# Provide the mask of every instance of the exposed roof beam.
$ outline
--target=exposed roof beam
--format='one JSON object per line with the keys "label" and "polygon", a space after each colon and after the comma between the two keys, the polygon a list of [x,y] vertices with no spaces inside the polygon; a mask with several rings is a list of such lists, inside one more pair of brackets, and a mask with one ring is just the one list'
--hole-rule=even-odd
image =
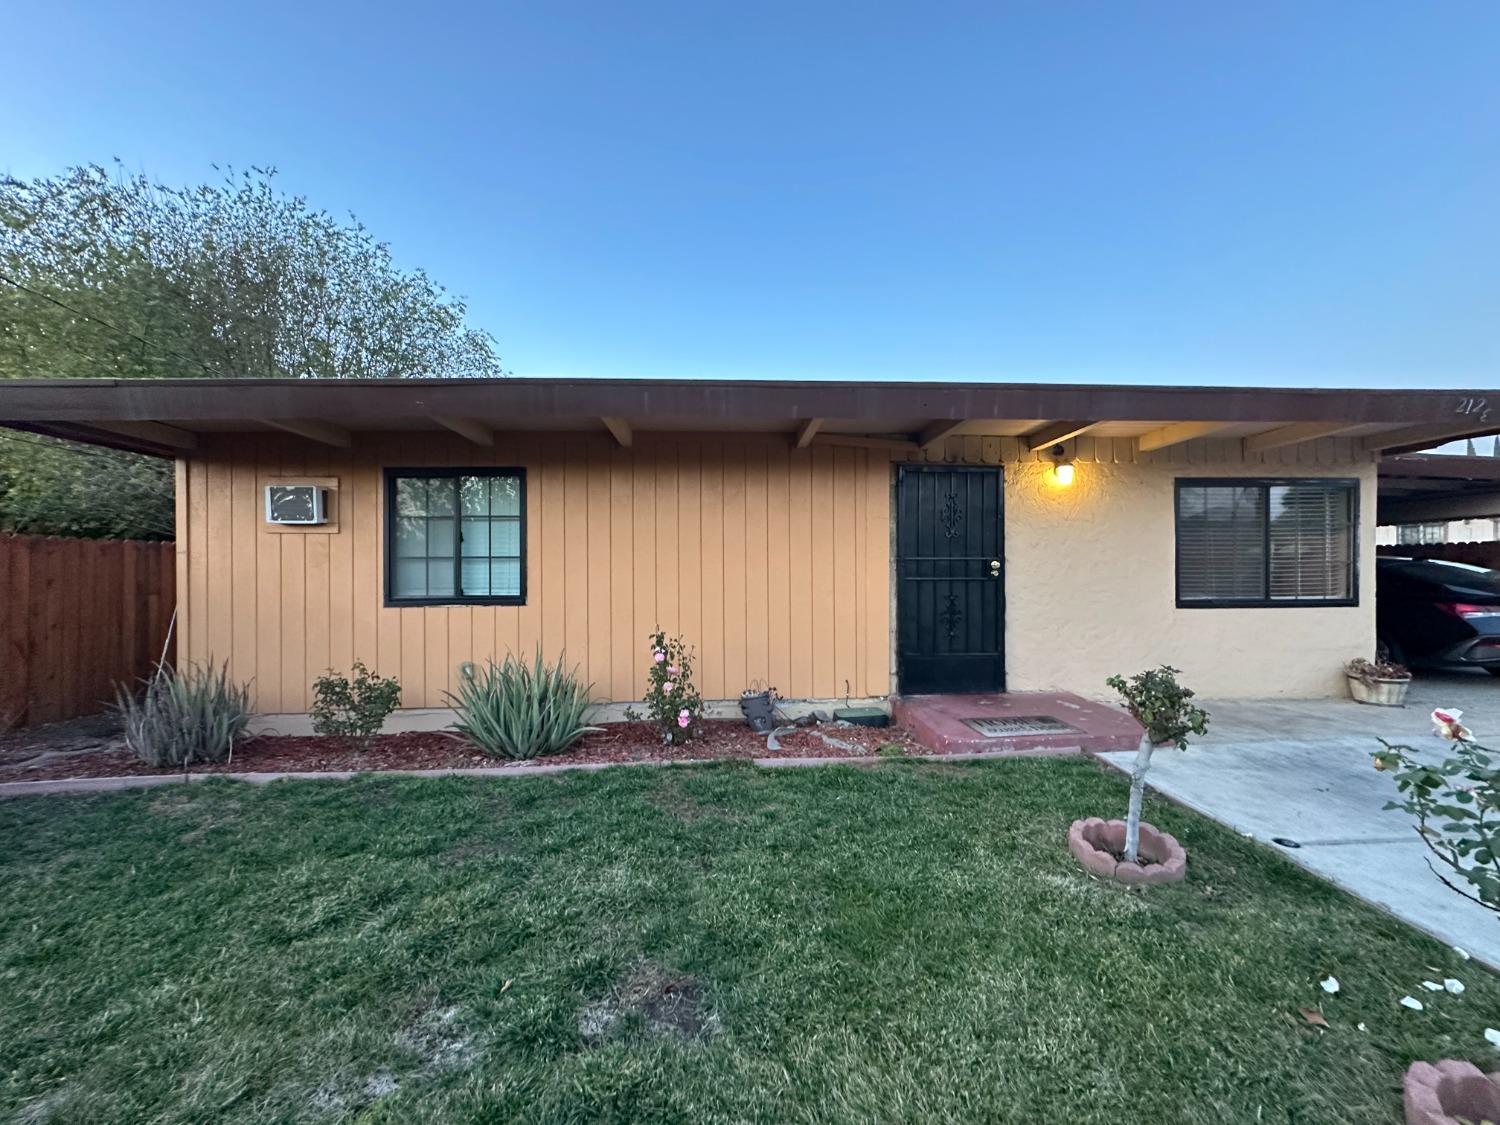
{"label": "exposed roof beam", "polygon": [[174,450],[191,451],[198,447],[198,438],[195,433],[162,423],[147,421],[100,421],[88,423],[96,429],[118,434]]}
{"label": "exposed roof beam", "polygon": [[492,446],[494,442],[494,433],[488,426],[477,420],[471,418],[430,415],[432,421],[473,443],[482,446]]}
{"label": "exposed roof beam", "polygon": [[916,440],[919,448],[925,451],[933,447],[959,432],[967,424],[968,419],[935,420],[924,428]]}
{"label": "exposed roof beam", "polygon": [[600,419],[603,424],[613,436],[621,447],[630,448],[633,443],[633,433],[629,422],[623,417],[605,416]]}
{"label": "exposed roof beam", "polygon": [[806,448],[817,434],[822,425],[824,419],[820,417],[811,417],[803,421],[797,429],[795,443],[796,448]]}
{"label": "exposed roof beam", "polygon": [[317,419],[280,419],[266,418],[260,420],[265,424],[284,431],[319,443],[342,448],[349,448],[353,443],[349,432],[339,427]]}
{"label": "exposed roof beam", "polygon": [[1287,446],[1337,435],[1357,427],[1341,423],[1315,423],[1305,422],[1285,425],[1257,434],[1247,436],[1244,440],[1244,453],[1249,454],[1264,453]]}
{"label": "exposed roof beam", "polygon": [[817,447],[849,447],[887,450],[895,452],[916,453],[921,448],[917,442],[907,439],[845,434],[819,434],[811,440],[811,445]]}
{"label": "exposed roof beam", "polygon": [[1453,494],[1423,498],[1412,497],[1379,502],[1377,519],[1382,525],[1500,517],[1500,491]]}
{"label": "exposed roof beam", "polygon": [[1138,437],[1138,450],[1142,453],[1153,452],[1200,438],[1206,437],[1227,427],[1229,422],[1179,422],[1164,426]]}
{"label": "exposed roof beam", "polygon": [[1394,453],[1413,452],[1431,448],[1451,440],[1489,435],[1498,432],[1500,428],[1492,424],[1486,428],[1476,428],[1472,419],[1467,426],[1457,426],[1453,424],[1417,425],[1371,435],[1363,441],[1362,448],[1368,452]]}
{"label": "exposed roof beam", "polygon": [[1099,421],[1058,421],[1047,424],[1024,437],[1028,451],[1034,452],[1076,438],[1099,425]]}

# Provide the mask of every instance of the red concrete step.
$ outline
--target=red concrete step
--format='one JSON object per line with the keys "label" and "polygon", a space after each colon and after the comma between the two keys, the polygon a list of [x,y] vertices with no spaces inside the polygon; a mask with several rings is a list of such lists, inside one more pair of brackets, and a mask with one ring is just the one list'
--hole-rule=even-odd
{"label": "red concrete step", "polygon": [[1069,754],[1136,749],[1143,732],[1141,727],[1127,712],[1068,693],[1006,693],[998,694],[899,696],[893,703],[893,716],[936,751],[997,751],[1019,755]]}

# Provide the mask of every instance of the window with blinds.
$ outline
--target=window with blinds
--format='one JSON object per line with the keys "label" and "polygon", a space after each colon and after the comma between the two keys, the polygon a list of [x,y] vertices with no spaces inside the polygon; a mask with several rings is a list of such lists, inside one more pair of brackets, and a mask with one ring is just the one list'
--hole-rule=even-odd
{"label": "window with blinds", "polygon": [[1357,480],[1202,480],[1182,479],[1176,484],[1177,604],[1184,607],[1309,605],[1351,605],[1357,603]]}
{"label": "window with blinds", "polygon": [[386,600],[388,604],[523,604],[525,594],[525,486],[523,469],[483,469],[437,470],[388,470],[387,474],[386,535]]}

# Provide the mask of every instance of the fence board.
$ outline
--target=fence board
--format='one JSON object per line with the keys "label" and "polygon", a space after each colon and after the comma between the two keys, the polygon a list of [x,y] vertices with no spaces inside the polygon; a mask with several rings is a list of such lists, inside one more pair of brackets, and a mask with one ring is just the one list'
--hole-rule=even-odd
{"label": "fence board", "polygon": [[95,712],[113,700],[116,684],[146,677],[165,646],[175,599],[175,545],[171,543],[84,540],[26,536],[0,536],[0,727],[43,723]]}
{"label": "fence board", "polygon": [[1382,545],[1378,548],[1379,554],[1424,559],[1437,559],[1493,569],[1500,569],[1500,541],[1476,541],[1472,542],[1420,545]]}

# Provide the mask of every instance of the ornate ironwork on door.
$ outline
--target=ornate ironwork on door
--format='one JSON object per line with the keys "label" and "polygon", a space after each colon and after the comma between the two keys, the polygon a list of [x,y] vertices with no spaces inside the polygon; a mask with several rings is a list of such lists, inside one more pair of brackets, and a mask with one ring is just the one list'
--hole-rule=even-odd
{"label": "ornate ironwork on door", "polygon": [[996,466],[901,465],[897,473],[897,589],[898,676],[902,692],[975,692],[1004,690],[1003,474]]}

